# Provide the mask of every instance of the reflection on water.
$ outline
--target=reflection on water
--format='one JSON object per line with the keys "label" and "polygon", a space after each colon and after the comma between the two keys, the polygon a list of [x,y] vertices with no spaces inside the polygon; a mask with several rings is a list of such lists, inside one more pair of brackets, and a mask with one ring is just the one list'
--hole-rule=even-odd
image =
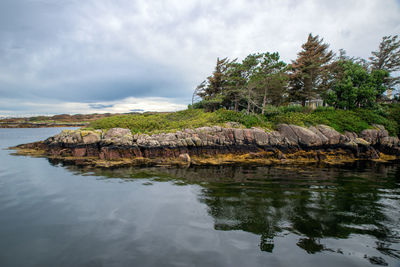
{"label": "reflection on water", "polygon": [[[199,201],[207,205],[209,215],[213,217],[215,230],[226,231],[241,230],[259,235],[259,249],[273,254],[276,237],[281,237],[289,232],[297,235],[296,245],[310,254],[326,251],[340,254],[347,253],[340,247],[333,247],[324,243],[325,239],[333,238],[340,239],[347,239],[358,235],[375,237],[375,250],[389,257],[400,260],[399,244],[400,240],[400,170],[398,163],[386,164],[362,161],[341,166],[314,166],[290,167],[286,166],[248,167],[229,166],[219,167],[165,168],[133,168],[103,169],[68,165],[52,160],[51,164],[57,166],[61,165],[72,172],[87,175],[93,175],[105,178],[122,178],[125,182],[140,179],[155,181],[173,181],[175,185],[200,184],[202,188]],[[372,264],[387,265],[386,261],[381,257],[364,255]],[[151,185],[151,181],[144,184]]]}
{"label": "reflection on water", "polygon": [[363,162],[339,166],[332,166],[204,167],[178,168],[129,168],[107,169],[80,167],[42,158],[16,157],[2,148],[43,139],[60,131],[59,129],[0,129],[0,266],[294,266],[400,266],[400,162],[385,163]]}

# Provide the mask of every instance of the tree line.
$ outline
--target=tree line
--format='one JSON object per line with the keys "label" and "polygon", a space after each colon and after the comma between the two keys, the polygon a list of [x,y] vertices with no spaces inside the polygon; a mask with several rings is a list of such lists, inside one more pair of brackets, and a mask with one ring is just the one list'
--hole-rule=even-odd
{"label": "tree line", "polygon": [[[337,56],[329,48],[329,44],[325,43],[318,35],[314,36],[310,33],[296,59],[289,64],[281,60],[278,52],[255,53],[249,55],[242,60],[225,58],[218,58],[213,73],[196,88],[193,95],[192,106],[212,111],[222,108],[250,113],[263,113],[269,105],[278,106],[296,103],[305,106],[308,101],[318,99],[331,106],[342,109],[350,109],[363,107],[372,108],[388,89],[394,89],[400,82],[400,77],[394,75],[400,70],[400,40],[398,35],[383,37],[377,51],[373,51],[368,60],[348,56],[342,48]],[[197,97],[201,101],[196,101]]]}

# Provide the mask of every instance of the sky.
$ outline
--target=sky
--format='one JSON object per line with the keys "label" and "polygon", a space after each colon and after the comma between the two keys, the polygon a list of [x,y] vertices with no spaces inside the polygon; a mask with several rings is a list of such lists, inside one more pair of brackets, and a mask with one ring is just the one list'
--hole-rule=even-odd
{"label": "sky", "polygon": [[351,56],[369,58],[371,51],[376,50],[383,36],[400,34],[400,0],[283,0],[279,1],[265,0],[233,0],[229,1],[213,0],[202,1],[96,0],[0,0],[0,116],[14,116],[69,113],[90,113],[146,111],[170,111],[184,109],[190,104],[193,91],[213,70],[217,57],[242,58],[251,53],[260,52],[279,52],[283,60],[289,63],[295,59],[309,33],[321,36],[335,53],[342,48]]}

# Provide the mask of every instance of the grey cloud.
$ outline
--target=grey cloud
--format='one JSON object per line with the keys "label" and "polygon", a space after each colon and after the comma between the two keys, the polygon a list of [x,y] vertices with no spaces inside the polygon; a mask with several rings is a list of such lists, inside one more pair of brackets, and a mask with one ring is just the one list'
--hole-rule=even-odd
{"label": "grey cloud", "polygon": [[[34,107],[13,107],[25,101],[34,101],[38,103],[61,102],[72,102],[91,103],[122,100],[127,98],[166,97],[173,103],[186,104],[190,102],[192,91],[213,69],[216,57],[241,58],[252,52],[279,51],[285,61],[294,59],[308,33],[320,34],[336,50],[344,47],[349,55],[367,58],[371,50],[376,48],[382,36],[400,32],[400,10],[398,1],[389,0],[383,5],[380,0],[331,1],[295,0],[279,1],[189,1],[171,0],[167,1],[123,0],[1,0],[0,6],[0,98],[7,103],[7,110],[28,110]],[[5,104],[0,109],[5,110]]]}

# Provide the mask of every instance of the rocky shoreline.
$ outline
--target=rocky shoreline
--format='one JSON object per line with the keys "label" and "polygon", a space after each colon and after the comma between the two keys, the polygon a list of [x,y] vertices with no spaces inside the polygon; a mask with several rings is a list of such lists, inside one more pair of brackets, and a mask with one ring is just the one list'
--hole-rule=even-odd
{"label": "rocky shoreline", "polygon": [[267,131],[258,128],[246,129],[231,127],[204,127],[193,129],[187,129],[173,133],[165,133],[149,135],[145,134],[137,134],[133,135],[129,129],[113,128],[106,131],[98,130],[65,130],[58,134],[43,141],[22,145],[12,148],[17,150],[16,154],[21,155],[43,156],[76,164],[106,167],[133,165],[179,165],[183,166],[196,165],[253,164],[265,165],[270,164],[287,164],[321,162],[333,164],[363,159],[374,160],[391,160],[400,157],[400,143],[399,138],[390,136],[383,126],[374,124],[374,129],[364,130],[358,134],[351,132],[340,133],[328,126],[324,125],[312,126],[307,128],[294,125],[280,124],[276,131]]}

